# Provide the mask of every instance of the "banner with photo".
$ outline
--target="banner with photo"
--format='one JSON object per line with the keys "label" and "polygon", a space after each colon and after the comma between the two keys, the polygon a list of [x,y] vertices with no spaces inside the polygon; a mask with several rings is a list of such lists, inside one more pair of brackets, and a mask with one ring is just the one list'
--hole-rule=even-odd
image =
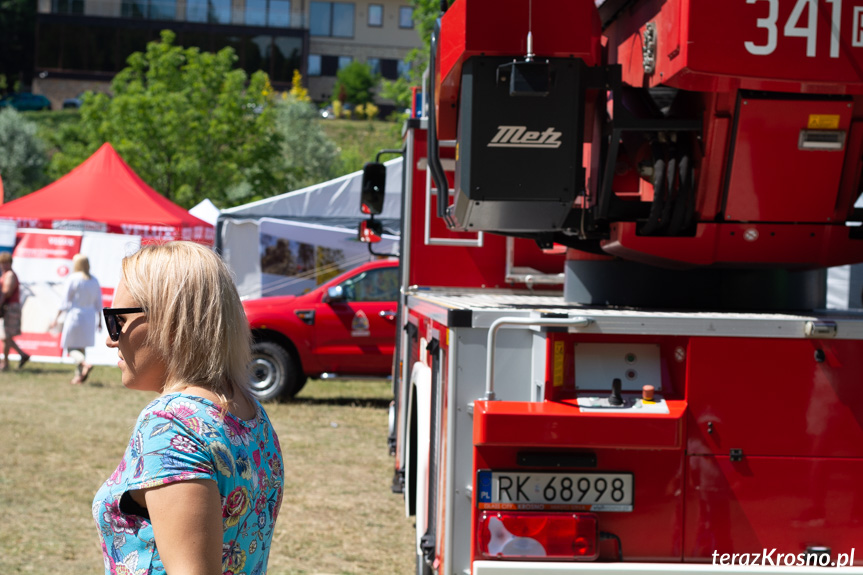
{"label": "banner with photo", "polygon": [[[56,362],[67,361],[60,346],[60,326],[52,330],[49,326],[60,308],[65,292],[66,280],[72,272],[72,259],[78,252],[88,256],[91,275],[98,280],[102,291],[102,306],[110,306],[114,292],[120,278],[120,265],[122,258],[138,249],[141,244],[141,237],[104,233],[26,229],[18,229],[17,242],[13,252],[13,269],[19,278],[22,303],[22,333],[14,339],[24,351],[38,361]],[[115,365],[118,359],[116,350],[107,348],[105,344],[106,331],[96,332],[95,346],[86,350],[88,363],[99,365]]]}
{"label": "banner with photo", "polygon": [[[297,295],[308,292],[336,276],[376,257],[369,252],[368,244],[358,242],[356,230],[282,220],[263,218],[259,223],[261,286],[261,296]],[[398,251],[398,236],[384,235],[382,241],[372,245],[376,254],[392,254]]]}

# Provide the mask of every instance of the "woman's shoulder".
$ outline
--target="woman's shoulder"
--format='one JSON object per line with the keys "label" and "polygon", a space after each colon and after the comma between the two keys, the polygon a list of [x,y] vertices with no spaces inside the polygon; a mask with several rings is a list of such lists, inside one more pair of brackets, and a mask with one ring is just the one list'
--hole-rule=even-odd
{"label": "woman's shoulder", "polygon": [[227,431],[216,407],[198,401],[193,397],[177,393],[169,393],[153,399],[139,414],[135,428],[137,433],[143,433],[145,441],[157,437],[156,443],[165,441],[164,437],[178,434],[190,437],[197,437],[202,443],[209,443],[227,435]]}
{"label": "woman's shoulder", "polygon": [[229,412],[224,412],[219,405],[208,399],[197,395],[181,392],[172,392],[156,397],[146,406],[138,417],[138,427],[160,426],[169,422],[197,432],[208,431],[204,435],[211,438],[222,434],[233,441],[237,437],[247,438],[272,428],[272,424],[262,405],[255,400],[251,400],[252,412],[247,420]]}

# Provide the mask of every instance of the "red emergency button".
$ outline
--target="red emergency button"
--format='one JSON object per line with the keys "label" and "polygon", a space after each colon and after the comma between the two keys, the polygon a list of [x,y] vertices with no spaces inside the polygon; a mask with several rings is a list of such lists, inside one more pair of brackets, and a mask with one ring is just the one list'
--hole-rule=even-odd
{"label": "red emergency button", "polygon": [[651,385],[644,385],[642,388],[642,399],[645,401],[654,401],[654,394],[655,388]]}

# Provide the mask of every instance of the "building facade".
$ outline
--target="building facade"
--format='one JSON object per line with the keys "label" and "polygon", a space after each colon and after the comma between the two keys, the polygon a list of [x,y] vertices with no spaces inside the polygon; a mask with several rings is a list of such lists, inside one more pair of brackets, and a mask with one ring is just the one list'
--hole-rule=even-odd
{"label": "building facade", "polygon": [[196,46],[206,51],[217,51],[227,46],[233,47],[238,57],[238,66],[251,73],[257,70],[266,70],[276,90],[289,90],[294,70],[300,70],[313,101],[324,102],[331,100],[336,73],[342,67],[355,60],[369,64],[374,72],[387,79],[395,79],[408,72],[403,61],[409,51],[420,45],[409,0],[368,0],[330,2],[309,0],[38,0],[35,66],[33,91],[47,96],[56,110],[64,100],[87,90],[108,91],[110,80],[123,67],[130,53],[144,50],[148,41],[158,40],[161,29],[176,31],[178,45]]}

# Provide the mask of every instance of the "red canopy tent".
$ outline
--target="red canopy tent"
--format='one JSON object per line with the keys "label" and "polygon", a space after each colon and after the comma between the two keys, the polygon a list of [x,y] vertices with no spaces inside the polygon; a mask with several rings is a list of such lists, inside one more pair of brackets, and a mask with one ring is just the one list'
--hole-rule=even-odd
{"label": "red canopy tent", "polygon": [[141,236],[144,242],[176,240],[189,240],[208,245],[213,245],[214,229],[212,225],[195,217],[148,186],[123,160],[109,143],[105,143],[88,159],[68,174],[44,188],[0,206],[0,218],[17,220],[18,228],[37,228],[61,230],[93,231]]}

